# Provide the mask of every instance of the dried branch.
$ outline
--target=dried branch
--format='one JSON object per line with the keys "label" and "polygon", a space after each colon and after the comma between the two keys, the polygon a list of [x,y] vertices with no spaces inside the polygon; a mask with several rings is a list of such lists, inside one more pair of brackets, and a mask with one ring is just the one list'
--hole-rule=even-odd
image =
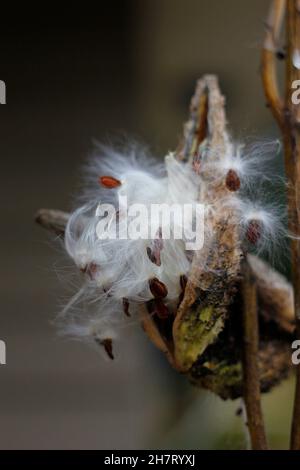
{"label": "dried branch", "polygon": [[[284,135],[285,147],[285,164],[288,181],[288,199],[289,227],[291,232],[298,237],[300,234],[300,126],[300,107],[292,103],[291,91],[292,89],[292,81],[300,79],[300,71],[295,60],[296,56],[300,54],[300,8],[299,1],[295,0],[288,0],[286,33],[287,37],[288,50],[286,69],[286,122]],[[297,338],[300,338],[300,243],[298,238],[293,238],[291,243],[292,263],[292,275],[294,290],[294,302],[296,325],[296,332]],[[296,450],[300,450],[300,366],[296,367],[296,387],[292,424],[291,437],[291,449]]]}
{"label": "dried branch", "polygon": [[244,277],[242,285],[243,299],[243,338],[244,342],[243,355],[244,397],[247,415],[247,422],[250,434],[252,447],[253,450],[267,450],[267,444],[261,407],[260,394],[260,381],[258,365],[259,337],[257,307],[257,294],[255,278],[248,263],[244,261],[243,266],[243,271]]}
{"label": "dried branch", "polygon": [[[300,0],[273,0],[268,31],[263,50],[263,60],[262,75],[265,93],[282,133],[285,153],[285,169],[288,182],[287,198],[288,206],[289,230],[294,236],[291,241],[291,254],[292,276],[294,292],[294,312],[296,324],[296,335],[300,339],[300,245],[299,241],[300,229],[300,107],[292,103],[292,84],[294,80],[300,80],[299,64],[297,62],[300,52]],[[284,11],[286,9],[286,34],[287,46],[285,92],[285,101],[283,106],[279,101],[276,82],[275,55],[271,51],[278,37]],[[297,377],[291,436],[291,448],[300,450],[300,366],[296,370]]]}

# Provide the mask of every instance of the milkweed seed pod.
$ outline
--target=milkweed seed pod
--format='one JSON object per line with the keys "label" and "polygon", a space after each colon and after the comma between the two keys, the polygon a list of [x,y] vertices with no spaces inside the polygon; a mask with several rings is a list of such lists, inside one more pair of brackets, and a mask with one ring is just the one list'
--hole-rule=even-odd
{"label": "milkweed seed pod", "polygon": [[[184,136],[178,149],[165,157],[163,166],[150,158],[144,150],[136,146],[118,150],[100,147],[88,166],[86,173],[86,190],[82,196],[80,206],[70,215],[57,211],[40,210],[36,221],[63,237],[66,250],[83,276],[83,286],[68,303],[59,318],[59,322],[66,333],[97,344],[106,352],[110,359],[114,358],[114,343],[129,318],[135,318],[141,322],[145,332],[157,348],[165,354],[171,365],[195,384],[210,389],[224,398],[235,398],[242,395],[242,356],[241,298],[242,260],[249,265],[257,285],[261,337],[258,361],[262,391],[267,391],[288,374],[290,367],[290,343],[293,338],[293,324],[292,289],[284,278],[251,252],[271,251],[280,238],[285,236],[280,210],[275,207],[268,208],[259,198],[249,200],[248,194],[262,180],[263,144],[247,151],[243,145],[234,145],[227,132],[223,97],[220,92],[216,76],[206,76],[198,81],[195,94],[191,102],[190,117],[184,128]],[[150,217],[144,225],[146,235],[141,238],[126,237],[127,232],[125,199],[128,206],[138,204],[149,210],[155,205],[175,205],[178,210],[189,203],[194,210],[200,203],[203,210],[203,242],[200,247],[189,247],[189,236],[182,230],[181,237],[175,236],[187,220],[192,226],[195,216],[195,210],[188,214],[183,220],[179,212],[174,212],[171,227],[156,217]],[[83,303],[88,308],[88,312],[80,310]],[[107,212],[106,225],[101,222]],[[119,236],[113,237],[117,227]]]}

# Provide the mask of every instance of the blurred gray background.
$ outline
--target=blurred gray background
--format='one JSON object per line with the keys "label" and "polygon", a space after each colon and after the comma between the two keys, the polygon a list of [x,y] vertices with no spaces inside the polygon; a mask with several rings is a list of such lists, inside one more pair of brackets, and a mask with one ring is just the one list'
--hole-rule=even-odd
{"label": "blurred gray background", "polygon": [[[224,402],[207,392],[196,390],[170,368],[136,325],[128,327],[118,348],[118,359],[112,363],[104,360],[97,352],[82,344],[59,338],[51,322],[71,292],[65,279],[69,277],[71,263],[63,256],[61,248],[50,235],[34,224],[33,215],[39,207],[70,209],[80,181],[80,166],[92,148],[93,139],[108,141],[121,134],[136,137],[148,144],[155,154],[161,157],[177,145],[196,79],[206,72],[217,73],[227,100],[228,117],[233,134],[238,138],[244,136],[273,137],[277,132],[270,113],[265,106],[259,74],[260,43],[269,0],[128,0],[104,2],[69,8],[44,6],[42,10],[7,11],[0,30],[0,79],[5,80],[7,88],[7,104],[0,106],[1,192],[1,297],[0,338],[7,343],[7,365],[0,367],[0,449],[60,449],[215,448],[244,448],[245,438],[241,418],[234,415],[239,403]],[[287,446],[292,393],[291,382],[286,382],[263,400],[272,447],[282,448]]]}

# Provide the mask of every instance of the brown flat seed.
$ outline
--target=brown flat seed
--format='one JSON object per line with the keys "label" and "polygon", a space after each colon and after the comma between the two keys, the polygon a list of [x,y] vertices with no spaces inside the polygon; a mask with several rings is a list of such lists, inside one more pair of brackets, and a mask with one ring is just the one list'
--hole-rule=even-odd
{"label": "brown flat seed", "polygon": [[100,176],[98,182],[104,187],[110,189],[115,188],[121,185],[121,181],[111,176]]}
{"label": "brown flat seed", "polygon": [[256,244],[260,238],[261,236],[261,226],[260,222],[256,220],[253,220],[249,222],[246,234],[246,236],[248,240],[251,244]]}
{"label": "brown flat seed", "polygon": [[153,262],[155,265],[155,257],[150,247],[147,247],[147,254],[151,262]]}
{"label": "brown flat seed", "polygon": [[168,294],[168,290],[164,283],[163,283],[156,278],[153,278],[149,280],[149,287],[152,294],[154,298],[163,298],[167,296]]}
{"label": "brown flat seed", "polygon": [[147,254],[151,262],[158,266],[161,266],[161,252],[163,248],[162,230],[160,226],[157,232],[156,237],[153,241],[151,247],[147,247]]}
{"label": "brown flat seed", "polygon": [[109,338],[102,340],[100,343],[104,348],[109,358],[112,360],[114,359],[113,350],[112,339],[110,338]]}
{"label": "brown flat seed", "polygon": [[161,265],[160,251],[155,249],[153,250],[149,247],[147,247],[147,254],[151,262],[158,266],[162,266]]}
{"label": "brown flat seed", "polygon": [[156,237],[153,242],[154,248],[159,251],[161,251],[163,248],[162,230],[160,227],[159,230],[157,232]]}
{"label": "brown flat seed", "polygon": [[226,187],[231,191],[238,191],[240,188],[240,184],[241,186],[240,180],[237,174],[234,170],[230,169],[227,174],[225,184],[226,182]]}
{"label": "brown flat seed", "polygon": [[130,317],[131,316],[129,312],[129,302],[127,298],[123,298],[122,303],[123,301],[123,310],[126,316]]}
{"label": "brown flat seed", "polygon": [[171,314],[168,308],[163,302],[161,299],[155,299],[154,313],[161,319],[165,319],[169,318]]}

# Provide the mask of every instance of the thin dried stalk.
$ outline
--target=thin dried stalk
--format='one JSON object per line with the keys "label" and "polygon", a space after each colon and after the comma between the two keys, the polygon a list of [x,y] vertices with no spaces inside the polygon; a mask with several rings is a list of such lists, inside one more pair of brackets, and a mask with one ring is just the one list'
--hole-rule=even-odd
{"label": "thin dried stalk", "polygon": [[255,278],[248,263],[244,261],[243,266],[243,271],[244,275],[242,291],[243,291],[243,339],[244,343],[243,354],[244,394],[244,399],[246,407],[247,417],[247,423],[249,430],[253,450],[267,450],[267,444],[261,407],[260,386],[260,381],[258,365],[259,337],[257,307],[257,291]]}
{"label": "thin dried stalk", "polygon": [[[287,17],[287,24],[286,28],[288,49],[286,73],[286,115],[285,113],[286,127],[284,137],[285,142],[286,170],[289,186],[288,194],[289,212],[289,227],[292,233],[298,237],[300,234],[300,133],[300,110],[299,105],[293,105],[291,97],[291,93],[292,81],[300,79],[300,71],[295,65],[295,54],[300,54],[300,2],[296,0],[288,0]],[[295,238],[291,241],[292,263],[292,274],[294,290],[294,302],[296,325],[296,332],[297,338],[300,338],[300,246],[299,239]],[[291,435],[291,449],[296,450],[300,450],[300,366],[296,367],[296,386],[293,415]]]}

